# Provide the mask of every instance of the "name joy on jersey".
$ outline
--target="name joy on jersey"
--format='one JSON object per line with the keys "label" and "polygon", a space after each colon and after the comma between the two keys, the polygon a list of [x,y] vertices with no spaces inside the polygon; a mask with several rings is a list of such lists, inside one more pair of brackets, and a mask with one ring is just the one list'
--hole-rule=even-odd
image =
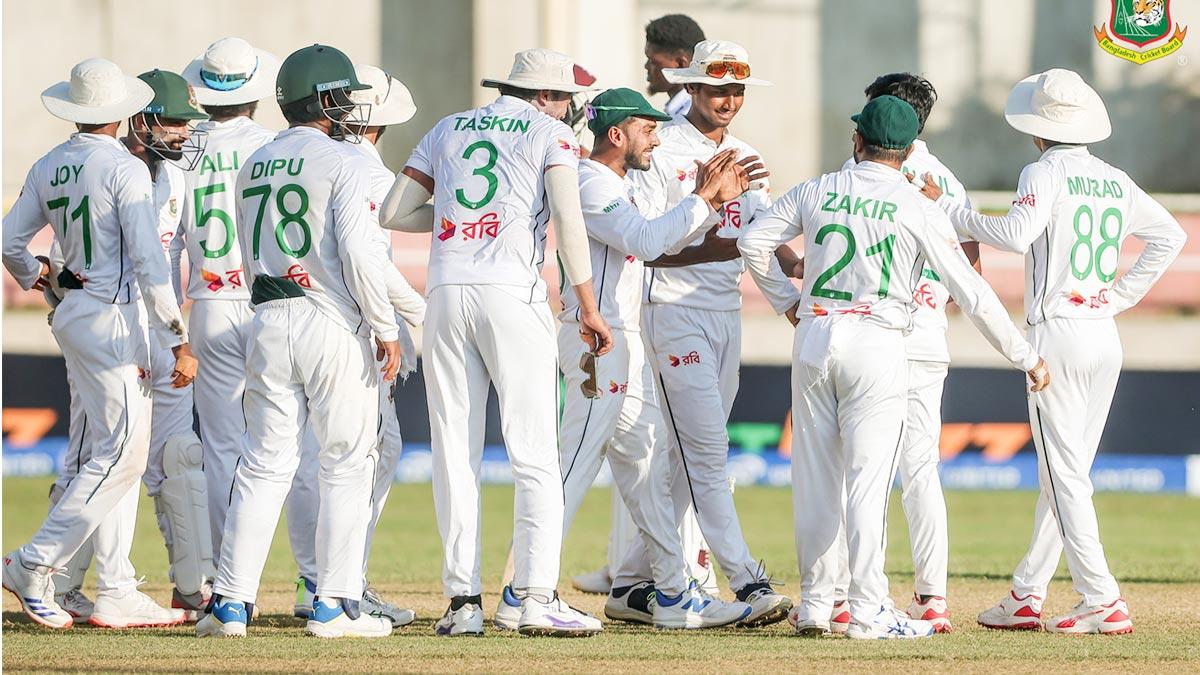
{"label": "name joy on jersey", "polygon": [[49,186],[54,187],[68,183],[77,181],[83,167],[82,163],[81,165],[66,165],[58,167],[55,171]]}

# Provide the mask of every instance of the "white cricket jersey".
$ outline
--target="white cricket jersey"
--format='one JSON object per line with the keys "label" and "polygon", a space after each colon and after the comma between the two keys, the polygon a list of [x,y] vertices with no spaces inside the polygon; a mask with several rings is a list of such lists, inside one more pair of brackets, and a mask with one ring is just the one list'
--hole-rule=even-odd
{"label": "white cricket jersey", "polygon": [[[927,265],[922,271],[922,278],[914,292],[915,309],[912,330],[906,338],[906,351],[910,360],[950,363],[950,358],[946,335],[948,324],[944,307],[951,296],[934,271]],[[913,143],[912,152],[902,167],[901,173],[912,174],[918,186],[923,185],[922,177],[927,173],[932,174],[946,197],[954,203],[969,209],[971,205],[965,189],[955,176],[937,157],[930,153],[925,142],[917,138]],[[852,157],[842,166],[843,171],[852,167],[855,163]]]}
{"label": "white cricket jersey", "polygon": [[581,150],[573,133],[565,124],[537,110],[525,100],[502,95],[493,103],[442,118],[421,140],[406,165],[433,178],[435,218],[426,294],[444,284],[496,286],[529,303],[547,300],[547,287],[541,276],[549,212],[543,175],[549,166],[561,165],[576,168]]}
{"label": "white cricket jersey", "polygon": [[[802,321],[840,321],[848,317],[906,332],[911,329],[914,298],[926,263],[939,274],[957,301],[994,346],[1016,366],[1029,371],[1039,358],[1013,325],[998,298],[968,262],[951,225],[941,210],[915,190],[900,171],[868,160],[846,170],[817,177],[788,191],[744,233],[738,245],[758,285],[776,310],[782,313],[799,301],[798,315]],[[803,234],[806,272],[801,292],[785,277],[773,253],[777,246]]]}
{"label": "white cricket jersey", "polygon": [[153,179],[153,201],[158,214],[157,231],[165,259],[170,260],[170,249],[181,222],[181,212],[185,195],[185,172],[177,166],[167,161],[158,161],[156,169],[156,174]]}
{"label": "white cricket jersey", "polygon": [[687,114],[691,110],[692,99],[685,87],[669,98],[664,108],[664,112],[674,118],[681,117]]}
{"label": "white cricket jersey", "polygon": [[[675,207],[660,217],[651,219],[634,193],[634,187],[628,179],[620,177],[607,165],[588,159],[580,161],[579,176],[581,205],[589,240],[594,288],[601,314],[613,329],[640,330],[641,296],[644,278],[642,261],[656,259],[676,246],[698,236],[717,223],[719,218],[701,197],[690,193]],[[572,286],[565,284],[561,292],[565,310],[559,315],[561,321],[579,321],[579,303]]]}
{"label": "white cricket jersey", "polygon": [[[733,147],[738,149],[738,158],[760,154],[727,131],[719,145],[699,132],[685,117],[668,122],[658,133],[661,145],[652,152],[650,170],[631,173],[630,179],[646,198],[652,213],[666,213],[695,188],[696,161],[706,161],[719,152]],[[741,308],[740,277],[745,268],[742,259],[671,268],[649,268],[646,278],[644,299],[652,303],[669,303],[709,310],[737,310]],[[759,187],[723,204],[718,236],[736,238],[756,214],[770,205],[768,186]]]}
{"label": "white cricket jersey", "polygon": [[425,304],[423,297],[411,287],[407,280],[394,265],[390,232],[379,227],[379,217],[383,202],[395,181],[396,177],[384,163],[375,145],[366,139],[360,139],[358,143],[351,143],[350,147],[357,149],[367,160],[369,167],[369,187],[370,209],[373,226],[373,236],[377,241],[385,257],[384,278],[390,303],[404,321],[414,326],[422,322],[424,318]]}
{"label": "white cricket jersey", "polygon": [[[364,337],[372,333],[383,342],[397,339],[398,330],[381,281],[386,262],[377,244],[376,225],[370,212],[370,165],[360,152],[312,127],[299,126],[280,132],[275,139],[252,154],[244,163],[236,181],[238,238],[252,288],[252,302],[261,302],[302,292],[321,312],[350,331]],[[273,278],[259,281],[260,274]]]}
{"label": "white cricket jersey", "polygon": [[24,289],[29,289],[38,278],[42,266],[27,249],[29,241],[49,222],[60,247],[64,266],[74,274],[83,291],[107,303],[120,304],[136,301],[144,294],[151,326],[165,347],[172,347],[187,341],[186,330],[169,284],[168,268],[157,231],[157,216],[152,199],[153,188],[146,164],[129,153],[117,139],[105,135],[77,133],[38,160],[28,174],[21,193],[3,222],[3,259],[6,267]]}
{"label": "white cricket jersey", "polygon": [[237,196],[234,190],[239,171],[254,152],[274,138],[277,132],[265,128],[247,117],[237,117],[226,121],[202,121],[196,129],[209,132],[204,154],[194,169],[186,174],[187,187],[178,239],[172,251],[173,262],[177,270],[179,251],[186,247],[189,269],[187,296],[192,299],[250,300],[249,281],[245,278],[241,250],[236,241],[237,223]]}
{"label": "white cricket jersey", "polygon": [[[1020,176],[1016,195],[1007,216],[984,216],[943,197],[938,201],[960,233],[986,244],[1026,255],[1025,314],[1029,326],[1054,318],[1109,318],[1134,305],[1143,297],[1180,252],[1187,237],[1174,217],[1120,170],[1091,155],[1085,146],[1059,146],[1048,148],[1037,162],[1025,166]],[[1146,242],[1146,248],[1126,273],[1117,278],[1120,250],[1125,238],[1131,235]]]}

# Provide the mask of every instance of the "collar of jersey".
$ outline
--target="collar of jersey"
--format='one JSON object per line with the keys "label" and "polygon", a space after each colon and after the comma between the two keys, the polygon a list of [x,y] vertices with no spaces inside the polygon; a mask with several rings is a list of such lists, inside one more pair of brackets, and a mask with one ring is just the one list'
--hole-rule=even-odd
{"label": "collar of jersey", "polygon": [[885,179],[898,181],[907,182],[907,178],[898,170],[892,167],[870,160],[864,160],[855,165],[854,170],[864,172],[871,172]]}
{"label": "collar of jersey", "polygon": [[1090,155],[1087,145],[1057,145],[1049,148],[1041,155],[1039,159],[1044,159],[1049,157],[1053,154],[1060,154],[1058,153],[1077,155],[1083,156]]}
{"label": "collar of jersey", "polygon": [[681,127],[681,131],[689,141],[694,144],[699,144],[710,148],[723,149],[729,147],[731,143],[735,141],[733,134],[726,128],[725,134],[721,143],[717,144],[698,130],[685,116],[681,116],[677,125]]}
{"label": "collar of jersey", "polygon": [[493,105],[496,105],[510,107],[523,107],[537,110],[531,103],[522,99],[516,97],[505,95],[501,95],[496,100]]}
{"label": "collar of jersey", "polygon": [[118,139],[104,134],[95,134],[89,133],[77,132],[70,135],[72,139],[81,142],[97,142],[111,144],[124,150],[128,150]]}
{"label": "collar of jersey", "polygon": [[[580,167],[588,166],[591,171],[608,176],[618,181],[624,181],[625,179],[618,175],[612,168],[605,164],[589,158],[580,159]],[[627,170],[626,176],[627,178],[630,172]]]}
{"label": "collar of jersey", "polygon": [[205,130],[226,129],[231,129],[253,124],[256,124],[252,119],[244,116],[239,116],[230,119],[221,121],[209,120],[205,120],[197,124],[197,128]]}

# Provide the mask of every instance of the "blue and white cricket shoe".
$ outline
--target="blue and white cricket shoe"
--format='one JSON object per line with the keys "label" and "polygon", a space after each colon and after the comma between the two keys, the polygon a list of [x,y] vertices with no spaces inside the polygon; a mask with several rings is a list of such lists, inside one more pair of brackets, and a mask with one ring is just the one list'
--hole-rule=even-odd
{"label": "blue and white cricket shoe", "polygon": [[313,605],[316,595],[316,583],[300,575],[296,581],[296,597],[293,610],[294,617],[306,619],[311,618],[313,611]]}
{"label": "blue and white cricket shoe", "polygon": [[74,621],[71,615],[55,602],[55,589],[52,579],[53,569],[39,565],[29,566],[24,563],[18,548],[3,559],[2,586],[17,598],[25,614],[36,623],[46,627],[57,629],[67,629],[73,626]]}
{"label": "blue and white cricket shoe", "polygon": [[847,632],[848,637],[854,639],[911,639],[932,637],[935,633],[935,628],[932,622],[921,620],[913,619],[889,606],[880,606],[879,612],[868,622],[864,623],[859,621],[856,617],[852,617]]}
{"label": "blue and white cricket shoe", "polygon": [[598,619],[571,607],[555,594],[549,603],[528,596],[522,600],[522,613],[518,628],[519,634],[527,636],[572,637],[587,637],[603,632],[602,624]]}
{"label": "blue and white cricket shoe", "polygon": [[693,582],[689,589],[673,597],[658,591],[653,604],[653,618],[654,626],[659,629],[700,629],[720,627],[735,623],[746,619],[753,610],[749,604],[741,601],[727,603],[710,594]]}
{"label": "blue and white cricket shoe", "polygon": [[500,629],[514,631],[518,630],[522,611],[522,602],[513,593],[510,585],[506,585],[503,589],[501,598],[493,619],[493,625]]}
{"label": "blue and white cricket shoe", "polygon": [[253,604],[227,599],[214,595],[211,601],[211,612],[204,615],[196,624],[196,636],[201,638],[210,637],[222,638],[237,637],[245,637],[250,614],[253,610]]}
{"label": "blue and white cricket shoe", "polygon": [[454,609],[454,603],[462,601],[463,598],[454,598],[444,614],[434,625],[436,635],[443,637],[474,636],[482,636],[484,631],[484,614],[481,606],[478,601],[480,596],[471,596],[466,602],[460,605],[458,609]]}
{"label": "blue and white cricket shoe", "polygon": [[644,581],[629,586],[613,587],[609,593],[604,608],[604,615],[611,620],[650,625],[654,623],[654,611],[653,607],[656,591],[655,587],[652,582]]}
{"label": "blue and white cricket shoe", "polygon": [[392,623],[389,619],[367,615],[359,612],[359,602],[345,599],[331,598],[318,598],[313,605],[313,613],[305,628],[305,634],[322,638],[360,637],[375,638],[390,636],[392,630]]}

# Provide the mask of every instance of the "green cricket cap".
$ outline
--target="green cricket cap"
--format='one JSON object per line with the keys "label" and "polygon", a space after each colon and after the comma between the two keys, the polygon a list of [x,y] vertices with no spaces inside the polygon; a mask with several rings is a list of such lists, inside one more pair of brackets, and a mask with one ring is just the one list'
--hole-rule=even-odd
{"label": "green cricket cap", "polygon": [[192,87],[184,78],[173,72],[157,69],[140,74],[138,78],[150,86],[154,94],[153,100],[143,108],[142,112],[158,115],[162,119],[206,120],[209,116],[200,110]]}
{"label": "green cricket cap", "polygon": [[917,114],[910,104],[899,98],[889,95],[883,95],[870,100],[859,113],[851,116],[851,120],[857,123],[857,130],[868,144],[893,149],[907,148],[918,135],[919,125]]}
{"label": "green cricket cap", "polygon": [[356,76],[354,65],[344,53],[331,46],[316,44],[295,51],[283,61],[276,78],[276,100],[282,106],[329,90],[342,89],[348,92],[369,89],[368,85],[360,83]]}
{"label": "green cricket cap", "polygon": [[602,135],[610,128],[630,117],[640,117],[660,121],[669,121],[672,117],[653,107],[642,94],[628,88],[617,88],[607,90],[595,97],[587,107],[588,127],[597,138]]}

